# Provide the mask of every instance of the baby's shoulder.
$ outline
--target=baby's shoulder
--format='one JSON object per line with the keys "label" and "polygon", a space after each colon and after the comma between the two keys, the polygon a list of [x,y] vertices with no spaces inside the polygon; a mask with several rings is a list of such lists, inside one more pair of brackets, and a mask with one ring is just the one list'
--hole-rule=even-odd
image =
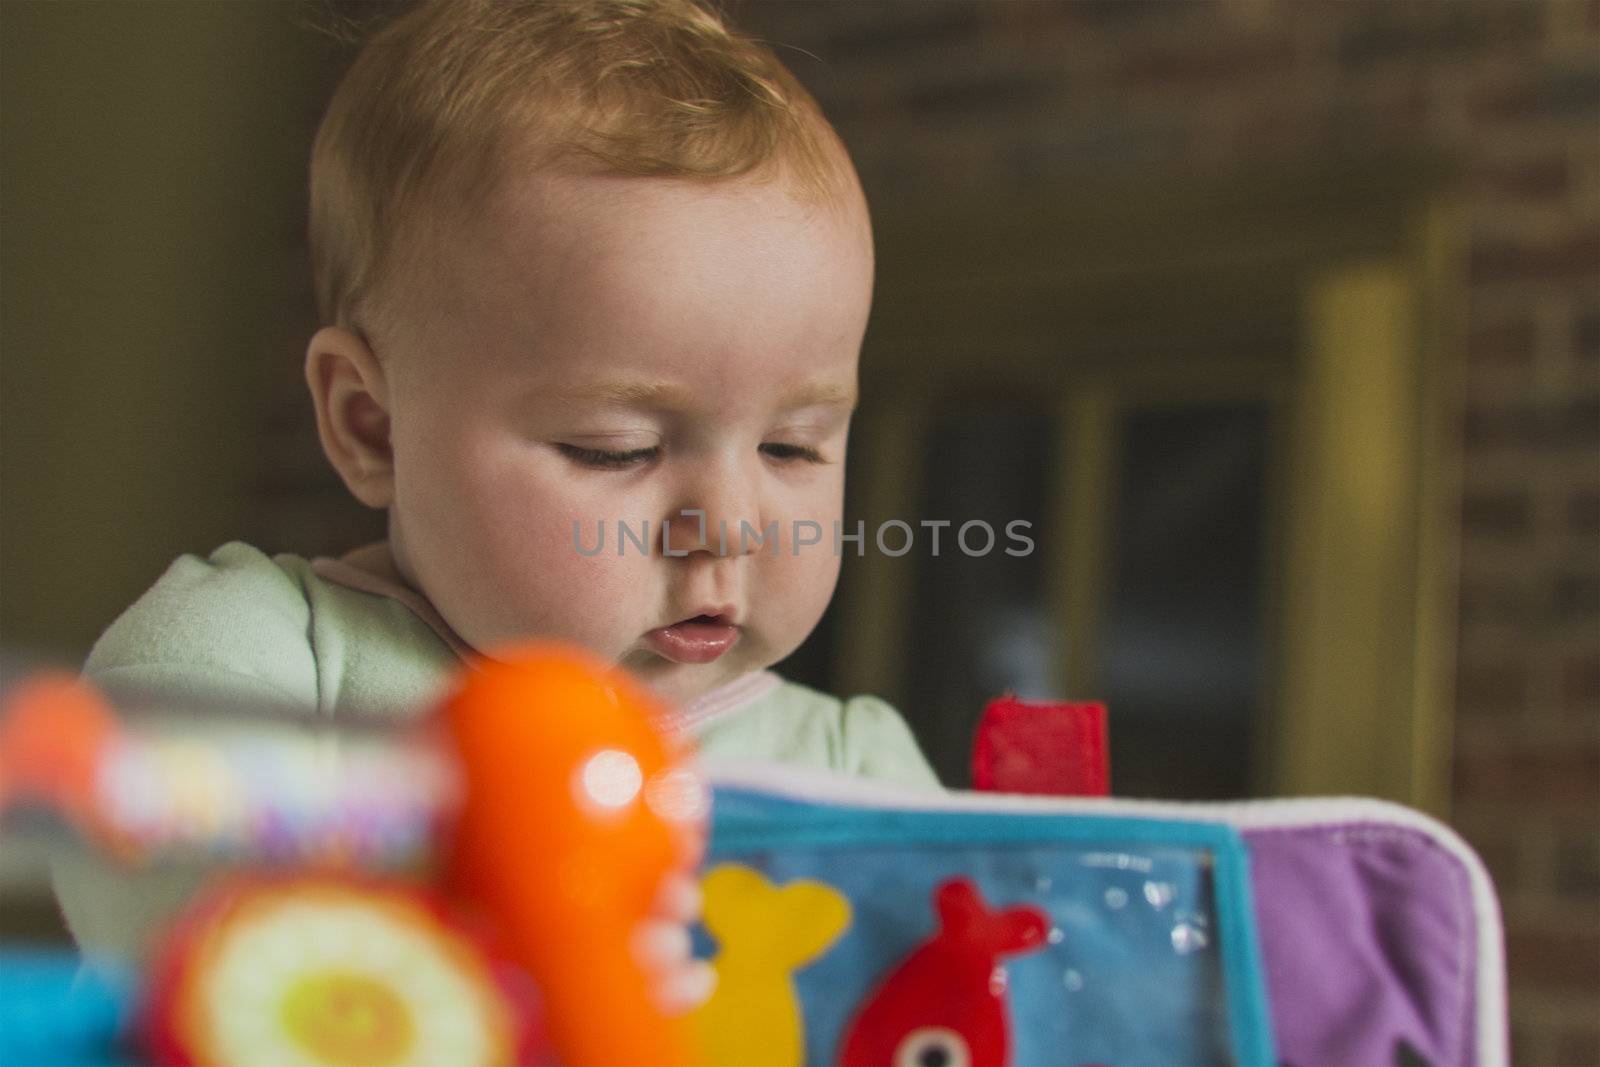
{"label": "baby's shoulder", "polygon": [[324,578],[311,560],[288,552],[270,556],[249,544],[236,541],[224,544],[205,557],[194,554],[180,555],[116,624],[159,624],[184,630],[213,630],[216,623],[231,631],[294,632],[303,636],[319,617],[337,615],[359,623],[363,614],[389,615],[399,603]]}
{"label": "baby's shoulder", "polygon": [[189,553],[178,558],[144,594],[109,626],[93,647],[84,666],[84,676],[116,697],[207,700],[224,694],[228,699],[304,703],[306,678],[314,677],[306,635],[310,610],[301,577],[291,561],[277,562],[249,545],[231,541],[204,558]]}
{"label": "baby's shoulder", "polygon": [[389,659],[402,658],[448,661],[419,620],[396,602],[339,586],[318,576],[309,561],[292,553],[270,556],[243,542],[229,542],[205,557],[188,553],[174,561],[148,591],[112,623],[91,650],[83,671],[88,679],[117,698],[280,704],[323,711],[348,702],[366,674],[393,673]]}
{"label": "baby's shoulder", "polygon": [[140,613],[170,623],[194,623],[221,617],[236,626],[249,623],[280,623],[302,627],[310,611],[307,581],[315,579],[307,560],[292,554],[270,556],[248,544],[236,541],[224,544],[205,557],[190,553],[178,557],[134,606]]}

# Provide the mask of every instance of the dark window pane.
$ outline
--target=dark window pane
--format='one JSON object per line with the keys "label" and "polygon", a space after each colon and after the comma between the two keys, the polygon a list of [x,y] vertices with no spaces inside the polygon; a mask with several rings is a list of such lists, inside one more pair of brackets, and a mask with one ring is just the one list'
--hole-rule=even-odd
{"label": "dark window pane", "polygon": [[[1052,687],[1054,645],[1043,579],[1045,542],[1040,523],[1049,486],[1054,423],[1048,416],[1001,411],[945,415],[930,426],[921,514],[906,521],[947,520],[952,524],[940,530],[938,556],[932,553],[932,532],[918,526],[905,712],[946,786],[966,786],[970,780],[970,752],[976,722],[986,700],[1008,689],[1027,695],[1046,695]],[[961,525],[976,521],[988,523],[995,541],[989,552],[969,557],[958,542]],[[1017,519],[1031,523],[1032,552],[1021,557],[1006,554],[1026,547],[1007,536],[1007,525]],[[976,553],[987,540],[981,526],[968,530],[967,547]]]}
{"label": "dark window pane", "polygon": [[1138,409],[1125,416],[1120,427],[1118,497],[1113,539],[1113,571],[1101,656],[1101,694],[1110,706],[1113,788],[1120,795],[1200,798],[1248,795],[1264,684],[1265,650],[1262,613],[1268,421],[1263,405],[1210,405]]}

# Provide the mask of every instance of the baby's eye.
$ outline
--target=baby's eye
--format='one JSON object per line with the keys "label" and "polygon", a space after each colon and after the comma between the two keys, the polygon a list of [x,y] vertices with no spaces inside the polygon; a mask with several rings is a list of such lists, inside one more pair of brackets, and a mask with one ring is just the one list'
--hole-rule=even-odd
{"label": "baby's eye", "polygon": [[760,450],[770,457],[782,462],[801,461],[820,464],[826,462],[820,453],[814,449],[806,446],[783,443],[768,443],[760,446]]}
{"label": "baby's eye", "polygon": [[584,466],[605,470],[621,470],[630,468],[655,458],[660,451],[659,446],[621,451],[612,451],[588,448],[559,442],[556,447],[570,459]]}

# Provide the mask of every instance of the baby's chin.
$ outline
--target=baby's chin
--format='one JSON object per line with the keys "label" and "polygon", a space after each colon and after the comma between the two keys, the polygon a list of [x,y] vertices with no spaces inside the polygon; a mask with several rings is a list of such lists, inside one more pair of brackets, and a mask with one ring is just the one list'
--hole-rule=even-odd
{"label": "baby's chin", "polygon": [[[638,644],[626,648],[619,654],[616,648],[605,649],[568,636],[555,639],[581,647],[625,670],[658,698],[673,708],[681,707],[739,678],[768,666],[775,661],[764,653],[762,643],[747,631],[735,646],[713,661],[705,663],[689,663],[677,662]],[[535,637],[497,643],[490,646],[504,651],[542,639]]]}

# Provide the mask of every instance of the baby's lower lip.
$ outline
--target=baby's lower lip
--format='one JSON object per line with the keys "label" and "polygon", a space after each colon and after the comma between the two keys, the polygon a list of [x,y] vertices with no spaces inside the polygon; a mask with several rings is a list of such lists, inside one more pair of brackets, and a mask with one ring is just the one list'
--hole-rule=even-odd
{"label": "baby's lower lip", "polygon": [[739,627],[730,624],[705,620],[688,620],[650,631],[646,635],[646,640],[653,650],[664,657],[679,663],[694,664],[709,663],[719,658],[735,644],[739,636]]}

